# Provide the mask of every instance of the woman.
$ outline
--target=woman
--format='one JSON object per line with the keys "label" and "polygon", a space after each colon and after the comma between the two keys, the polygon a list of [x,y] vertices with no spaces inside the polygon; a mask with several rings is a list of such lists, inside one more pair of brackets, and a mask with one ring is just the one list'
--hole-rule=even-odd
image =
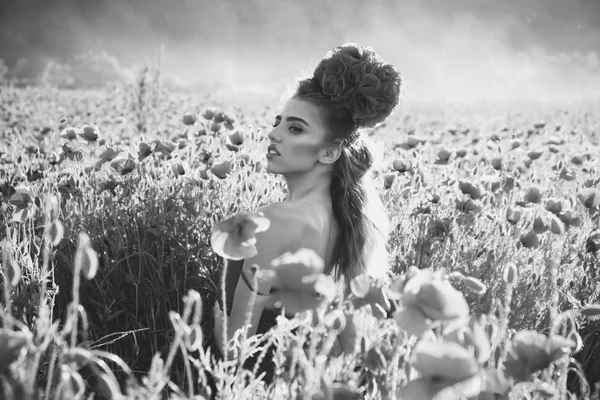
{"label": "woman", "polygon": [[[295,252],[303,247],[313,250],[325,261],[325,273],[339,279],[343,276],[347,286],[353,277],[365,272],[371,276],[386,280],[390,271],[385,247],[387,242],[387,220],[383,206],[374,189],[369,172],[373,162],[373,156],[361,134],[362,128],[371,128],[387,119],[399,102],[401,79],[396,67],[383,61],[371,48],[349,43],[333,50],[319,63],[312,76],[301,80],[294,94],[276,117],[269,135],[266,171],[283,175],[287,184],[288,193],[286,201],[269,204],[258,209],[270,220],[270,228],[256,235],[257,255],[243,261],[229,263],[226,286],[229,339],[243,325],[246,308],[250,300],[252,289],[250,267],[256,263],[263,270],[271,267],[271,261],[285,252]],[[270,289],[269,283],[259,282],[258,294],[252,314],[249,335],[265,332],[274,325],[278,310],[265,309],[264,305]],[[266,365],[268,382],[273,370]],[[221,338],[218,327],[214,336]],[[216,315],[221,312],[217,303]]]}

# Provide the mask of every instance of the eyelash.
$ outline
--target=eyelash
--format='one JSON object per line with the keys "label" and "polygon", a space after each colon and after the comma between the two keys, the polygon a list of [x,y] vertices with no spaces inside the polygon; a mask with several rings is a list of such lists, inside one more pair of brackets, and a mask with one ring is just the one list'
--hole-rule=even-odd
{"label": "eyelash", "polygon": [[[290,130],[295,129],[296,131],[294,132],[298,133],[303,131],[303,129],[297,127],[293,127],[293,126],[289,128]],[[279,125],[276,123],[275,123],[271,126],[276,127]]]}

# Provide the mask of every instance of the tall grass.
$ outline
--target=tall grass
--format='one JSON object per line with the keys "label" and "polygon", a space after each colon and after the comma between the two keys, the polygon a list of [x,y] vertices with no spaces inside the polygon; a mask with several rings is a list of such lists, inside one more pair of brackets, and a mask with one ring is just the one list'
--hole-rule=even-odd
{"label": "tall grass", "polygon": [[[196,104],[159,90],[148,69],[136,87],[90,92],[3,88],[1,106],[0,186],[3,257],[2,315],[4,340],[0,353],[1,385],[5,398],[86,398],[94,392],[99,398],[193,398],[217,389],[221,397],[329,398],[357,392],[368,398],[411,397],[406,388],[426,372],[414,358],[418,343],[443,340],[443,324],[418,340],[399,326],[395,318],[376,319],[367,311],[348,312],[345,301],[334,302],[318,325],[299,318],[284,321],[268,335],[247,341],[227,363],[214,358],[212,307],[218,295],[223,261],[210,247],[210,228],[222,219],[284,197],[282,180],[263,171],[261,161],[270,110],[232,110],[225,104]],[[389,244],[396,274],[400,277],[412,268],[447,271],[453,285],[462,292],[490,341],[490,358],[477,364],[487,375],[501,371],[515,346],[511,339],[517,331],[534,330],[549,336],[557,333],[576,343],[564,356],[519,384],[513,379],[508,397],[541,396],[546,390],[564,398],[568,389],[587,399],[600,376],[597,320],[581,314],[594,314],[593,304],[600,302],[597,282],[599,235],[598,189],[597,122],[583,105],[555,110],[535,109],[489,115],[482,112],[443,114],[444,109],[402,109],[373,135],[382,139],[386,160],[380,171],[380,192],[394,228]],[[253,350],[265,349],[265,342],[277,343],[275,381],[268,387],[240,365]],[[343,351],[345,324],[363,320],[354,351]],[[50,226],[58,220],[64,229],[63,239],[51,246]],[[515,265],[519,277],[508,285],[504,270]],[[98,266],[94,276],[84,266],[97,260]],[[485,292],[471,290],[474,281],[483,283]],[[562,208],[559,212],[548,201],[555,200]],[[532,192],[532,186],[542,190],[541,197]]]}

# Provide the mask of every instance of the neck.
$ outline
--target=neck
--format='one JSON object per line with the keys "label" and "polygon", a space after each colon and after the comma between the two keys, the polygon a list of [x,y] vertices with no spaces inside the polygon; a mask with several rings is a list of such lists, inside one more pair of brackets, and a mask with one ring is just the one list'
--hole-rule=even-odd
{"label": "neck", "polygon": [[286,181],[288,192],[287,201],[297,200],[316,193],[329,195],[330,191],[331,178],[330,174],[316,174],[304,173],[306,174],[290,175],[285,175],[284,177]]}

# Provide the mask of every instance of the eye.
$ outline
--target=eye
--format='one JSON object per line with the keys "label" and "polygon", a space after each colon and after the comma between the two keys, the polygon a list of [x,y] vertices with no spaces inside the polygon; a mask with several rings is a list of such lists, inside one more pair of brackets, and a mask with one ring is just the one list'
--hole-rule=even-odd
{"label": "eye", "polygon": [[291,125],[289,129],[292,131],[297,133],[302,132],[302,129],[297,127],[292,126]]}

